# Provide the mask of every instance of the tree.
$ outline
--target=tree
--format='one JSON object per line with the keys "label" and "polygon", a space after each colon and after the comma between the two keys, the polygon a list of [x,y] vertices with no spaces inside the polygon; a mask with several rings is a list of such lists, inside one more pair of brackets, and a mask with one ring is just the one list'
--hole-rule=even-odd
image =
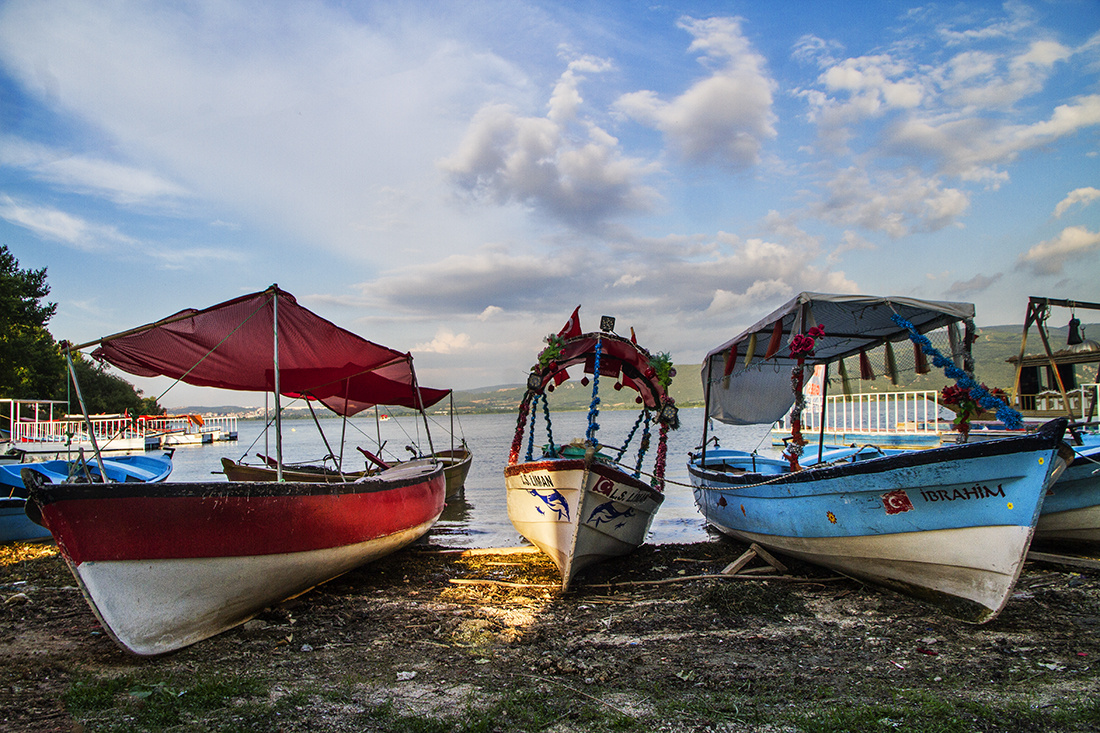
{"label": "tree", "polygon": [[20,269],[18,261],[5,245],[0,245],[0,396],[18,399],[44,399],[64,391],[65,379],[65,365],[59,348],[45,327],[57,309],[56,303],[41,303],[42,299],[49,295],[50,289],[46,282],[46,267],[38,270]]}
{"label": "tree", "polygon": [[[56,312],[57,304],[40,302],[51,292],[46,280],[47,269],[21,269],[17,260],[6,245],[0,245],[0,397],[12,399],[65,399],[68,395],[68,371],[60,347],[45,327]],[[73,356],[74,366],[89,413],[163,414],[164,410],[154,398],[143,398],[141,392],[123,379],[108,372],[104,365],[98,365],[77,352]]]}
{"label": "tree", "polygon": [[73,364],[88,411],[93,414],[120,414],[126,412],[132,415],[153,414],[164,414],[164,409],[160,407],[155,398],[142,398],[142,392],[120,377],[109,372],[105,365],[96,363],[79,353],[73,353]]}

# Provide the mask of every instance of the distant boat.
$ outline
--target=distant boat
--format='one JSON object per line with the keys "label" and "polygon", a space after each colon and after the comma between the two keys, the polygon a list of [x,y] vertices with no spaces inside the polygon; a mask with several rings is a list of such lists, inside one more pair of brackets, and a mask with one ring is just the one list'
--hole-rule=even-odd
{"label": "distant boat", "polygon": [[[581,333],[576,310],[565,329],[550,341],[530,372],[505,473],[508,515],[517,531],[551,558],[560,571],[563,590],[567,590],[576,573],[594,562],[630,553],[645,541],[654,516],[665,498],[663,493],[667,432],[679,426],[676,408],[667,391],[673,372],[666,355],[652,355],[631,340],[613,334],[614,320],[604,317],[604,332]],[[564,445],[554,442],[546,394],[569,378],[568,368],[577,365],[592,376],[592,399],[586,436]],[[601,384],[605,394],[625,387],[637,391],[641,412],[633,430],[619,450],[600,442],[597,419]],[[641,465],[649,444],[650,427],[658,428],[658,439],[652,473],[643,476]],[[540,399],[546,421],[547,443],[534,456],[534,437]],[[625,451],[641,426],[636,457],[625,458]],[[526,459],[520,458],[525,428],[530,429]]]}
{"label": "distant boat", "polygon": [[805,369],[862,354],[870,349],[913,339],[927,359],[942,365],[964,388],[978,387],[966,372],[938,354],[923,333],[973,318],[973,305],[909,299],[803,293],[746,331],[708,353],[702,371],[707,415],[701,448],[691,456],[688,466],[697,505],[709,524],[734,537],[939,604],[950,615],[979,623],[994,618],[1007,602],[1023,564],[1048,487],[1058,478],[1073,455],[1062,442],[1066,420],[1053,420],[1033,435],[865,457],[857,449],[826,462],[808,458],[803,465],[799,403],[791,414],[792,441],[782,460],[709,446],[709,419],[732,424],[772,424],[801,397]]}
{"label": "distant boat", "polygon": [[[92,609],[112,638],[124,649],[138,655],[157,655],[189,645],[242,623],[261,610],[419,539],[435,524],[444,507],[445,479],[441,462],[429,458],[346,483],[286,482],[279,467],[273,482],[136,483],[46,483],[39,473],[23,468],[29,491],[28,515],[49,528]],[[280,396],[320,401],[338,414],[350,415],[379,403],[409,406],[421,412],[424,404],[444,396],[417,386],[411,356],[362,339],[303,308],[291,295],[274,287],[201,310],[187,310],[158,322],[72,349],[98,345],[94,355],[129,373],[144,376],[163,375],[197,385],[249,391],[270,390],[275,396],[277,464],[282,465]]]}
{"label": "distant boat", "polygon": [[[356,480],[364,476],[401,465],[402,461],[386,462],[384,466],[348,472],[342,472],[332,467],[321,465],[306,465],[292,464],[283,466],[283,479],[287,481],[336,483]],[[472,462],[472,452],[464,448],[437,451],[432,455],[443,464],[446,484],[446,494],[448,498],[457,494],[463,487]],[[275,479],[277,470],[272,461],[264,465],[248,464],[224,457],[221,459],[222,471],[230,481],[270,481]]]}

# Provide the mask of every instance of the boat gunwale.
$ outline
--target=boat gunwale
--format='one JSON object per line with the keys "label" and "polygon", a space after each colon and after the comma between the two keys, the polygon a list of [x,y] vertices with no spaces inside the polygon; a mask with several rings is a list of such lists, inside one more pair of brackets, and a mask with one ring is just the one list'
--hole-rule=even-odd
{"label": "boat gunwale", "polygon": [[438,462],[429,470],[420,470],[414,474],[406,470],[406,476],[387,476],[383,473],[348,482],[331,483],[319,482],[232,481],[212,482],[165,482],[153,483],[125,482],[103,483],[44,483],[30,490],[31,499],[41,506],[63,501],[101,500],[144,498],[243,498],[292,497],[322,495],[345,495],[375,493],[411,487],[431,481],[437,475],[444,476],[443,463]]}
{"label": "boat gunwale", "polygon": [[747,471],[737,474],[711,469],[699,464],[699,455],[694,453],[688,464],[689,473],[701,479],[719,477],[726,486],[703,485],[694,487],[706,490],[723,490],[739,488],[762,483],[775,484],[799,483],[880,473],[899,469],[931,465],[937,463],[1014,454],[1037,450],[1056,449],[1063,443],[1062,438],[1068,421],[1064,418],[1057,418],[1046,423],[1037,432],[994,440],[955,444],[924,450],[916,450],[853,462],[819,467],[809,466],[798,472],[771,474]]}

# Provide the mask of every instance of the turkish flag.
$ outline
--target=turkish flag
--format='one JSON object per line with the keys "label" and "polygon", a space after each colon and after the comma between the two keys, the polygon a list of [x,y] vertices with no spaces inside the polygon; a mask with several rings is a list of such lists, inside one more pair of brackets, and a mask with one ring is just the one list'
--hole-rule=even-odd
{"label": "turkish flag", "polygon": [[581,306],[578,305],[564,327],[558,334],[559,337],[567,339],[573,337],[580,336],[582,332],[580,327],[579,318],[579,310]]}

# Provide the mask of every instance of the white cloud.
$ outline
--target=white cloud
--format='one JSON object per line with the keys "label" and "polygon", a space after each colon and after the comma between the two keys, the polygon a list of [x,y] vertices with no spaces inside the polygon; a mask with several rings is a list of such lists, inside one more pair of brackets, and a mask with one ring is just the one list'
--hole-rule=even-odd
{"label": "white cloud", "polygon": [[10,136],[1,136],[0,141],[0,166],[26,170],[32,176],[62,189],[102,197],[121,204],[153,203],[188,196],[185,189],[151,172],[86,155],[59,150]]}
{"label": "white cloud", "polygon": [[694,36],[690,51],[704,51],[704,61],[718,66],[710,76],[695,83],[688,90],[669,102],[662,101],[655,92],[646,90],[624,94],[615,104],[616,109],[632,119],[660,130],[673,148],[687,161],[702,165],[712,165],[736,171],[758,165],[764,142],[776,137],[772,92],[775,84],[765,72],[765,60],[742,33],[739,18],[714,18],[699,20],[686,18],[679,25]]}
{"label": "white cloud", "polygon": [[112,226],[96,224],[55,208],[31,205],[19,202],[7,195],[0,194],[0,218],[30,231],[40,237],[59,242],[81,250],[92,251],[100,250],[113,245],[135,245],[135,240],[124,235]]}
{"label": "white cloud", "polygon": [[1059,218],[1072,206],[1076,204],[1082,204],[1086,205],[1100,197],[1100,189],[1093,187],[1082,187],[1070,192],[1065,198],[1056,205],[1054,212],[1054,217]]}
{"label": "white cloud", "polygon": [[453,354],[468,350],[471,343],[469,335],[464,333],[456,334],[445,328],[440,328],[432,341],[414,346],[413,351],[429,353],[446,354]]}
{"label": "white cloud", "polygon": [[853,226],[885,233],[895,238],[922,231],[935,231],[955,224],[969,206],[969,196],[961,190],[944,186],[940,180],[911,173],[905,174],[881,173],[872,179],[866,171],[854,167],[839,172],[826,186],[829,196],[816,207],[818,214],[842,226]]}
{"label": "white cloud", "polygon": [[1065,228],[1056,238],[1039,243],[1018,258],[1017,267],[1028,270],[1039,275],[1060,275],[1072,259],[1082,257],[1090,257],[1100,250],[1100,232],[1094,232],[1080,226]]}
{"label": "white cloud", "polygon": [[503,309],[496,306],[488,306],[477,316],[477,320],[482,321],[488,321],[504,313]]}

